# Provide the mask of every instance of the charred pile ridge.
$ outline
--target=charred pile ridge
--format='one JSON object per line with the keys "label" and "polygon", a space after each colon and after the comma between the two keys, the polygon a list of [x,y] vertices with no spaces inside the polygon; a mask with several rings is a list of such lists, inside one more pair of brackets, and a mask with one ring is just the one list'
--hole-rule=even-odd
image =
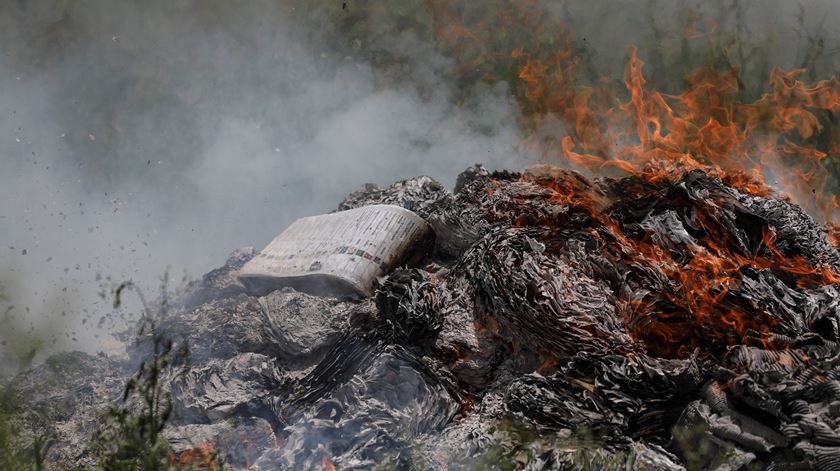
{"label": "charred pile ridge", "polygon": [[[174,413],[165,433],[176,455],[197,446],[213,446],[230,469],[364,469],[380,463],[397,468],[487,469],[840,469],[840,326],[838,288],[840,255],[824,229],[794,204],[740,178],[727,182],[696,169],[675,177],[596,179],[545,166],[522,173],[493,172],[474,166],[461,174],[452,193],[427,176],[398,182],[388,188],[365,187],[347,197],[338,209],[385,203],[407,207],[429,221],[436,233],[435,247],[419,267],[400,267],[381,282],[374,298],[361,301],[316,297],[285,288],[260,297],[249,294],[235,281],[236,270],[255,255],[253,249],[236,251],[226,265],[193,284],[177,301],[161,327],[189,344],[192,357],[168,378]],[[122,362],[102,357],[72,360],[79,368],[58,369],[69,391],[38,394],[50,371],[48,365],[21,375],[10,384],[10,393],[46,404],[91,390],[103,391],[102,400],[119,393],[113,385],[143,358],[142,339]],[[59,437],[50,459],[64,465],[86,464],[84,429],[93,427],[91,398],[81,410],[29,415],[27,423]]]}
{"label": "charred pile ridge", "polygon": [[[521,419],[540,430],[587,430],[604,446],[599,452],[630,452],[633,446],[667,446],[677,457],[658,451],[661,456],[647,465],[736,469],[749,463],[777,466],[828,467],[840,465],[837,398],[838,384],[833,365],[838,353],[837,277],[840,255],[824,229],[798,207],[762,188],[761,196],[748,193],[755,183],[734,187],[697,169],[674,178],[587,179],[577,173],[546,167],[519,174],[471,169],[460,175],[455,191],[420,209],[438,234],[436,262],[447,267],[392,276],[379,293],[384,300],[401,295],[404,302],[380,303],[380,314],[404,320],[408,332],[418,332],[417,319],[425,319],[438,341],[433,355],[447,365],[471,400],[480,401],[491,391],[502,391],[504,415]],[[485,338],[465,351],[451,346],[436,327],[441,312],[445,323],[463,309]],[[545,464],[559,466],[571,458],[553,450],[535,458]],[[456,369],[467,356],[476,369]],[[501,369],[511,376],[508,383],[498,384]]]}

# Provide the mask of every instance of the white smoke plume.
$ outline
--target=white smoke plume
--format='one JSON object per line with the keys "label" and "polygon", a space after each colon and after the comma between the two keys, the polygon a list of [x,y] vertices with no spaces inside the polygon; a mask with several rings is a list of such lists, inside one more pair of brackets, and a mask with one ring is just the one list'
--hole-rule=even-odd
{"label": "white smoke plume", "polygon": [[412,36],[395,36],[392,45],[416,60],[416,86],[383,86],[370,62],[348,56],[338,56],[291,23],[277,2],[251,2],[228,6],[228,2],[7,2],[0,10],[4,53],[0,58],[0,207],[2,287],[8,334],[1,335],[8,353],[24,331],[45,334],[48,346],[96,351],[108,347],[105,331],[115,323],[103,316],[111,312],[110,299],[98,296],[106,277],[113,281],[136,280],[151,296],[167,266],[176,280],[184,273],[193,278],[220,264],[231,250],[246,245],[262,246],[294,219],[305,215],[332,210],[344,195],[366,182],[385,184],[424,173],[451,185],[460,170],[479,161],[493,167],[521,167],[525,163],[514,150],[521,137],[515,123],[516,108],[505,85],[483,88],[469,104],[454,105],[440,74],[448,61]]}

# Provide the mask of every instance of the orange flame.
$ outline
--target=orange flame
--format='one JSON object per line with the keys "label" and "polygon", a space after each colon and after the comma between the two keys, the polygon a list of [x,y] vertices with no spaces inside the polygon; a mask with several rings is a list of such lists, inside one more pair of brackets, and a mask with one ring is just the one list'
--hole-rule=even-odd
{"label": "orange flame", "polygon": [[[684,77],[684,89],[678,93],[663,93],[649,84],[638,49],[630,47],[623,77],[623,90],[613,89],[606,79],[593,84],[580,84],[576,73],[581,61],[575,56],[571,35],[561,22],[543,13],[538,0],[501,0],[503,10],[491,20],[467,21],[466,4],[453,0],[428,0],[441,47],[451,52],[461,76],[478,71],[489,81],[508,76],[519,102],[528,136],[522,144],[540,157],[541,162],[608,176],[635,175],[647,183],[676,182],[687,171],[700,169],[742,192],[759,196],[784,195],[827,222],[833,221],[839,206],[837,196],[825,194],[830,174],[825,165],[827,158],[840,156],[840,129],[826,126],[840,106],[840,82],[835,78],[808,83],[800,79],[803,70],[772,70],[765,92],[756,99],[746,99],[738,67],[703,66]],[[760,309],[734,305],[728,301],[730,291],[741,283],[743,268],[767,269],[802,286],[812,287],[840,281],[840,276],[828,267],[814,266],[800,256],[785,256],[774,246],[774,234],[765,232],[760,250],[749,254],[731,246],[720,233],[700,237],[688,260],[676,260],[672,254],[648,240],[625,237],[617,222],[604,213],[603,195],[576,183],[570,174],[542,167],[539,172],[523,175],[522,180],[544,187],[549,193],[548,203],[581,208],[618,238],[601,246],[618,246],[615,256],[627,263],[643,265],[670,281],[676,287],[668,292],[643,295],[638,299],[619,299],[629,334],[663,355],[685,356],[705,341],[719,345],[732,345],[749,331],[769,332],[777,321]],[[692,11],[684,24],[683,37],[690,41],[715,35],[717,24]],[[512,222],[521,226],[537,223],[548,226],[559,221],[533,221],[520,214]],[[829,237],[838,246],[840,226],[829,224]],[[496,198],[496,187],[486,189],[489,198]],[[593,228],[593,238],[605,237]]]}
{"label": "orange flame", "polygon": [[674,179],[687,170],[699,168],[727,180],[741,191],[763,195],[771,193],[764,179],[770,175],[777,180],[779,188],[790,193],[799,204],[812,209],[820,208],[822,215],[830,220],[836,208],[836,196],[823,194],[828,174],[821,163],[838,145],[822,151],[807,141],[823,131],[816,110],[835,111],[840,105],[840,87],[836,78],[808,85],[794,78],[803,71],[784,72],[774,69],[771,79],[773,90],[752,103],[739,103],[738,69],[734,68],[719,72],[708,66],[686,77],[687,88],[680,95],[668,95],[648,88],[636,48],[631,48],[624,78],[629,100],[615,100],[607,107],[591,102],[592,89],[575,85],[572,77],[576,62],[566,54],[556,54],[554,61],[547,66],[520,52],[519,74],[526,98],[537,115],[538,128],[549,116],[561,119],[568,134],[559,138],[560,152],[552,151],[556,139],[550,134],[537,142],[541,155],[549,160],[558,159],[576,167],[598,172],[611,168],[630,174],[644,174],[651,179]]}
{"label": "orange flame", "polygon": [[[599,194],[595,186],[589,184],[577,174],[549,166],[537,166],[523,174],[518,181],[538,185],[548,193],[527,192],[528,196],[558,206],[557,210],[544,210],[534,214],[512,208],[509,216],[513,225],[563,229],[563,214],[571,214],[573,208],[588,215],[595,225],[590,232],[591,237],[599,241],[598,245],[613,252],[603,254],[625,264],[642,267],[670,281],[672,287],[634,299],[619,293],[619,309],[629,335],[641,343],[648,352],[667,357],[681,357],[689,355],[697,348],[709,352],[739,343],[750,332],[771,332],[786,321],[777,319],[761,307],[738,304],[737,297],[729,299],[730,290],[740,287],[745,267],[754,270],[768,269],[781,278],[796,282],[797,286],[809,288],[840,282],[840,276],[829,267],[815,266],[800,255],[786,255],[775,246],[775,234],[770,227],[765,227],[759,247],[746,250],[711,225],[705,229],[705,235],[697,236],[696,243],[686,247],[688,259],[683,261],[648,238],[639,239],[625,235],[618,222],[604,209],[610,205],[609,197]],[[492,193],[490,205],[499,210],[499,203],[512,196],[508,190]],[[549,367],[554,360],[551,353],[546,351],[539,369]],[[563,238],[549,236],[547,240],[553,241],[554,247],[547,250],[562,250]],[[492,325],[494,317],[489,313],[482,315],[484,324]],[[514,204],[527,204],[513,195]],[[503,183],[491,182],[498,189]],[[598,224],[609,230],[598,230]]]}
{"label": "orange flame", "polygon": [[176,469],[216,471],[220,470],[216,457],[215,447],[210,443],[203,443],[191,449],[176,454],[170,451],[167,458],[169,464]]}
{"label": "orange flame", "polygon": [[336,471],[336,467],[335,466],[330,459],[325,453],[322,458],[322,464],[325,470],[326,471]]}

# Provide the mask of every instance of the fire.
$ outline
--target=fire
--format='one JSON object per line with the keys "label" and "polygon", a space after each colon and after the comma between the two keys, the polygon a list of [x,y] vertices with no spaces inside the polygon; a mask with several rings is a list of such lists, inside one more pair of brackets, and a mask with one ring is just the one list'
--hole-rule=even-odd
{"label": "fire", "polygon": [[325,471],[336,471],[336,468],[328,456],[328,455],[324,454],[322,458],[322,467],[323,465]]}
{"label": "fire", "polygon": [[470,397],[466,397],[463,401],[459,410],[459,414],[463,417],[467,416],[472,410],[474,405],[474,399]]}
{"label": "fire", "polygon": [[[553,92],[543,106],[533,106],[570,122],[569,134],[562,137],[559,152],[542,151],[554,160],[598,173],[607,167],[631,174],[640,174],[652,180],[672,179],[691,169],[701,169],[725,179],[745,193],[765,195],[771,192],[764,179],[773,176],[781,190],[789,192],[800,205],[820,210],[830,220],[837,205],[835,196],[824,194],[828,173],[819,163],[829,155],[829,149],[821,150],[809,141],[823,129],[815,113],[819,110],[834,111],[838,108],[838,88],[836,79],[807,84],[795,79],[802,71],[783,72],[775,69],[770,80],[773,90],[751,103],[740,103],[738,96],[738,69],[732,68],[722,72],[706,67],[686,77],[687,88],[679,95],[667,95],[648,87],[636,48],[631,48],[624,79],[628,100],[616,99],[606,108],[590,101],[591,89],[570,89],[565,74],[549,72],[551,68],[526,61],[520,66],[520,76],[529,77],[524,86],[528,99],[545,99],[547,88],[566,87],[566,92]],[[542,145],[553,147],[553,142],[543,139]],[[553,66],[565,71],[561,64]]]}
{"label": "fire", "polygon": [[[684,77],[685,89],[677,94],[664,93],[649,86],[638,50],[631,46],[623,78],[624,90],[613,89],[606,80],[594,84],[580,83],[577,72],[580,62],[574,51],[571,29],[541,9],[540,2],[529,0],[502,0],[500,13],[490,20],[474,20],[464,13],[465,6],[454,0],[429,0],[437,36],[440,45],[451,53],[463,74],[484,73],[484,80],[497,81],[507,68],[512,70],[514,92],[519,96],[525,126],[531,133],[523,144],[547,162],[596,173],[640,174],[650,179],[672,179],[691,169],[701,169],[720,177],[746,193],[767,195],[772,187],[789,194],[798,204],[832,222],[837,208],[836,197],[825,194],[828,174],[821,161],[840,151],[840,131],[825,128],[826,116],[840,108],[840,82],[835,78],[808,83],[800,79],[804,70],[771,70],[767,83],[768,90],[753,100],[746,99],[738,67],[703,66]],[[718,26],[694,10],[687,15],[683,35],[689,42],[713,38]]]}
{"label": "fire", "polygon": [[[827,157],[840,155],[840,132],[825,127],[826,116],[840,109],[840,82],[835,78],[810,82],[802,81],[803,70],[771,70],[765,92],[747,100],[737,67],[702,66],[684,78],[685,89],[678,93],[665,93],[650,86],[638,49],[630,47],[620,90],[611,88],[606,80],[593,84],[580,83],[576,71],[581,61],[574,53],[569,29],[548,15],[540,15],[539,1],[507,1],[494,23],[460,23],[456,1],[431,0],[440,43],[449,48],[460,67],[471,70],[511,67],[514,90],[519,98],[525,127],[530,133],[523,145],[535,152],[545,165],[523,176],[521,180],[545,187],[550,203],[579,210],[595,221],[591,230],[594,239],[602,237],[598,224],[619,237],[620,253],[610,256],[644,267],[668,280],[671,287],[638,299],[622,299],[628,333],[662,356],[685,356],[697,348],[732,345],[749,332],[768,332],[776,327],[775,321],[758,307],[738,305],[728,294],[741,285],[745,270],[771,270],[781,278],[795,279],[795,286],[811,288],[840,281],[840,276],[828,267],[814,265],[800,256],[783,254],[774,244],[774,234],[766,226],[756,242],[737,241],[714,221],[698,221],[701,235],[686,261],[650,241],[622,235],[621,223],[609,217],[609,199],[553,165],[596,175],[639,177],[639,188],[633,189],[640,198],[659,183],[674,183],[692,170],[701,170],[745,194],[761,196],[785,194],[802,207],[831,224],[839,207],[836,195],[826,195],[829,174],[823,163]],[[692,42],[715,34],[717,26],[695,12],[689,15],[682,35]],[[513,221],[517,226],[564,224],[561,220],[536,222],[533,215],[522,213]],[[528,49],[540,37],[547,37],[554,50]],[[509,42],[501,45],[493,33],[501,30]],[[836,245],[840,228],[831,225],[831,236]],[[498,73],[487,73],[485,80],[497,80]],[[568,217],[569,211],[557,211],[558,217]],[[496,189],[487,189],[488,197],[494,198]],[[481,54],[492,46],[493,54]]]}
{"label": "fire", "polygon": [[216,450],[212,443],[205,443],[199,445],[192,449],[187,450],[177,454],[170,452],[168,456],[168,460],[169,464],[174,466],[174,469],[204,470],[209,471],[217,471],[221,469],[220,465],[218,464]]}
{"label": "fire", "polygon": [[[798,288],[812,288],[840,282],[840,275],[829,267],[811,263],[800,255],[787,255],[775,245],[777,235],[770,226],[762,226],[754,236],[740,239],[726,229],[721,208],[708,202],[690,218],[697,227],[693,242],[676,254],[647,236],[639,237],[626,234],[621,222],[611,216],[611,198],[577,173],[545,165],[535,167],[520,176],[517,184],[535,185],[542,189],[542,194],[527,189],[524,196],[511,195],[511,188],[504,189],[501,182],[491,182],[498,190],[487,195],[496,214],[507,214],[512,224],[521,227],[535,227],[558,231],[544,234],[547,250],[554,250],[562,258],[564,250],[563,230],[586,230],[597,246],[605,248],[604,256],[630,266],[640,267],[653,278],[642,285],[661,286],[658,291],[634,299],[618,291],[620,311],[628,334],[642,345],[647,352],[666,357],[686,357],[696,349],[709,353],[721,353],[728,346],[741,343],[748,333],[795,330],[798,326],[776,318],[760,306],[746,305],[730,292],[741,287],[745,274],[768,270]],[[659,194],[659,188],[671,187],[663,181],[658,184],[641,174],[636,180],[640,185],[625,187],[623,196],[641,199],[651,196],[658,202],[671,197],[678,206],[684,196]],[[544,361],[536,370],[551,367],[553,352],[545,352]],[[494,317],[489,313],[482,316],[482,323],[494,330]],[[554,207],[544,208],[545,202]]]}

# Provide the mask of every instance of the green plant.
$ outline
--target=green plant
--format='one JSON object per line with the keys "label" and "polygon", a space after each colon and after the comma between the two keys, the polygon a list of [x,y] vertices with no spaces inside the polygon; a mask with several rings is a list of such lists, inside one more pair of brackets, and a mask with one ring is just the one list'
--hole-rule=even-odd
{"label": "green plant", "polygon": [[476,460],[474,469],[511,471],[528,466],[533,467],[542,462],[550,467],[555,466],[561,469],[596,470],[621,470],[630,469],[635,463],[636,457],[631,449],[624,450],[611,448],[592,430],[584,425],[573,430],[551,431],[536,428],[531,424],[516,418],[505,418],[496,425],[493,437],[494,442]]}
{"label": "green plant", "polygon": [[[222,470],[214,451],[198,448],[185,459],[171,455],[169,445],[162,434],[172,411],[171,399],[165,385],[172,366],[185,363],[188,356],[187,343],[177,343],[160,328],[161,321],[166,315],[169,308],[166,286],[168,279],[164,277],[160,299],[152,310],[139,289],[132,282],[124,282],[117,287],[114,294],[114,309],[121,307],[123,294],[127,290],[133,290],[140,300],[142,312],[138,328],[138,341],[149,345],[148,357],[140,365],[136,373],[127,381],[121,399],[104,411],[101,428],[94,433],[93,445],[98,461],[90,470],[80,468],[75,471],[184,471],[204,469],[215,471]],[[13,401],[8,389],[4,388],[0,397],[0,471],[40,471],[46,469],[47,455],[52,443],[50,436],[28,436],[17,421],[20,413],[27,405],[19,400]]]}
{"label": "green plant", "polygon": [[153,471],[174,469],[167,463],[168,444],[161,434],[172,410],[170,398],[163,389],[161,378],[172,362],[173,342],[155,329],[155,324],[150,320],[146,328],[151,329],[153,338],[153,353],[150,359],[142,363],[138,371],[126,384],[121,404],[113,406],[108,410],[105,427],[97,433],[95,440],[100,449],[100,458],[98,468],[107,471],[130,471],[139,469]]}
{"label": "green plant", "polygon": [[47,437],[35,437],[28,446],[21,447],[19,442],[20,430],[14,419],[17,409],[5,395],[0,400],[0,471],[41,471],[45,469],[45,459],[51,443]]}
{"label": "green plant", "polygon": [[197,450],[197,461],[182,465],[175,463],[170,454],[170,448],[162,433],[172,411],[172,403],[169,393],[165,390],[163,381],[172,365],[185,361],[188,354],[186,342],[176,347],[174,341],[159,328],[159,320],[165,316],[168,306],[164,280],[161,300],[158,304],[157,314],[153,315],[140,291],[130,282],[123,283],[116,289],[114,307],[118,308],[121,302],[121,295],[125,289],[133,289],[140,298],[144,313],[140,321],[139,338],[151,338],[151,352],[149,358],[141,363],[137,372],[126,384],[121,402],[108,410],[104,427],[96,434],[95,439],[99,454],[96,470],[107,471],[171,471],[187,469],[206,469],[217,470],[221,468],[212,452]]}

